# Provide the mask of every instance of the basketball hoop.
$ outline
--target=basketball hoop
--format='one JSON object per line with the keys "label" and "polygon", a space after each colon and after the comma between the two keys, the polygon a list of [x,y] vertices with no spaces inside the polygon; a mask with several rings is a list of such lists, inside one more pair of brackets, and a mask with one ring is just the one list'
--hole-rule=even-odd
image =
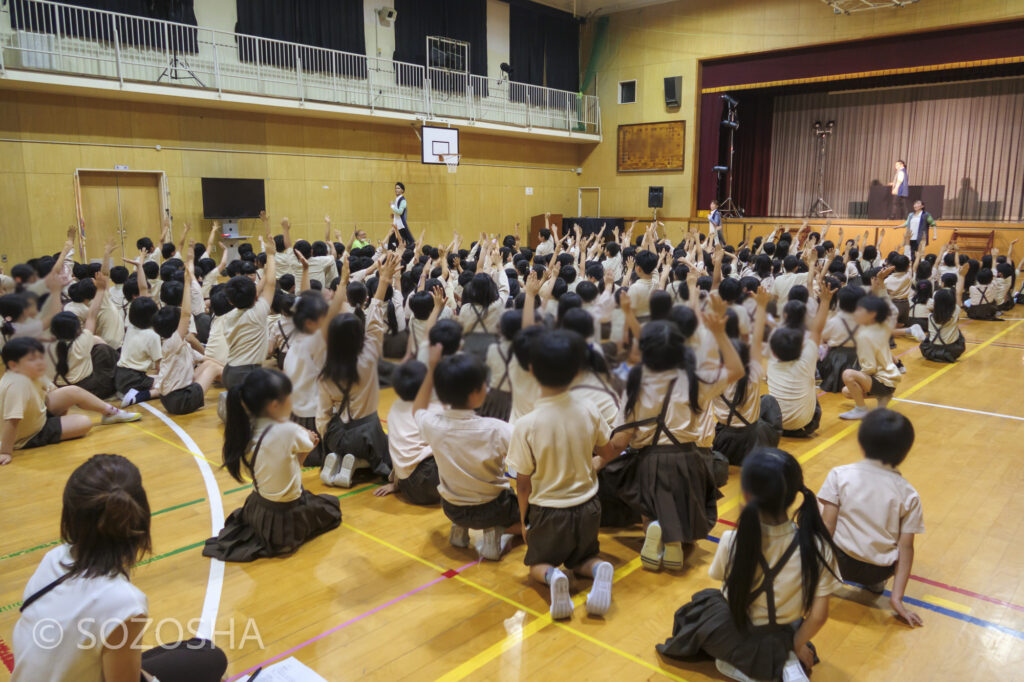
{"label": "basketball hoop", "polygon": [[461,156],[460,154],[442,154],[444,155],[439,155],[443,162],[447,165],[448,171],[451,174],[456,174]]}

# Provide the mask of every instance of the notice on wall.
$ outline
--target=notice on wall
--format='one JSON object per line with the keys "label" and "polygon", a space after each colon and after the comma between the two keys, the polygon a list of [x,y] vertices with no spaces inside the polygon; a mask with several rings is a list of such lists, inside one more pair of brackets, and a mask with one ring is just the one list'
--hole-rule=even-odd
{"label": "notice on wall", "polygon": [[618,126],[617,153],[617,172],[683,171],[684,167],[685,121],[664,122],[622,125]]}

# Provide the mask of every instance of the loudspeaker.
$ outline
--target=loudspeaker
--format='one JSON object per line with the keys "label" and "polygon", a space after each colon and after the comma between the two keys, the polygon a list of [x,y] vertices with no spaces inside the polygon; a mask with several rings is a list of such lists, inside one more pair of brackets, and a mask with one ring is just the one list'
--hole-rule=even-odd
{"label": "loudspeaker", "polygon": [[676,107],[680,106],[680,97],[682,76],[676,76],[674,77],[668,77],[664,78],[664,93],[666,106],[671,107]]}
{"label": "loudspeaker", "polygon": [[663,204],[663,186],[649,186],[648,208],[661,208]]}

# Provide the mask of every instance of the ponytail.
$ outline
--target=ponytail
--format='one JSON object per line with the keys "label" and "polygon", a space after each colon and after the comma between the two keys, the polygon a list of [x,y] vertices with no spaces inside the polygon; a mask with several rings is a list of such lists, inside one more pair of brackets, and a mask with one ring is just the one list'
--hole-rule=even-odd
{"label": "ponytail", "polygon": [[56,377],[64,377],[66,383],[67,381],[66,377],[70,369],[68,362],[68,355],[70,343],[62,340],[57,342],[56,347],[57,360],[55,369],[56,369]]}
{"label": "ponytail", "polygon": [[804,485],[801,491],[803,500],[796,513],[797,532],[801,562],[801,571],[803,591],[803,609],[805,614],[810,610],[816,595],[822,566],[837,579],[842,581],[822,555],[820,546],[824,544],[830,547],[834,557],[837,550],[831,535],[821,517],[815,494]]}
{"label": "ponytail", "polygon": [[625,412],[627,415],[634,412],[642,383],[642,379],[643,365],[640,363],[631,368],[628,373],[625,391],[626,395]]}
{"label": "ponytail", "polygon": [[725,585],[729,607],[734,623],[739,627],[744,627],[748,621],[748,610],[754,585],[754,581],[758,566],[758,558],[761,554],[762,540],[758,499],[752,497],[745,505],[741,511],[729,557],[729,570],[726,576]]}
{"label": "ponytail", "polygon": [[684,347],[682,367],[687,377],[688,385],[688,395],[691,411],[695,413],[700,413],[703,409],[699,402],[699,387],[700,381],[696,373],[696,355],[692,348]]}

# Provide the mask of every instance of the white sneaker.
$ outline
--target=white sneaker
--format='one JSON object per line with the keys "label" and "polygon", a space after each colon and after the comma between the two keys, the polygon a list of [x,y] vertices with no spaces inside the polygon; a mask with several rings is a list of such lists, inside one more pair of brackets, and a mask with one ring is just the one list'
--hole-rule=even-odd
{"label": "white sneaker", "polygon": [[665,569],[675,571],[679,571],[683,569],[684,555],[681,542],[664,543],[663,560],[662,562]]}
{"label": "white sneaker", "polygon": [[359,459],[351,454],[346,454],[342,459],[341,465],[339,470],[333,478],[333,485],[338,487],[351,488],[352,484],[352,478],[356,470],[369,467],[369,463],[365,460]]}
{"label": "white sneaker", "polygon": [[486,560],[496,561],[500,560],[502,553],[502,545],[501,540],[504,529],[501,527],[494,527],[483,530],[483,540],[480,555]]}
{"label": "white sneaker", "polygon": [[927,335],[919,324],[913,324],[909,329],[910,334],[917,340],[920,342],[925,340],[927,337]]}
{"label": "white sneaker", "polygon": [[586,604],[587,614],[595,616],[604,616],[610,608],[614,571],[613,566],[608,562],[601,561],[595,565],[593,571],[594,575],[592,588],[587,597]]}
{"label": "white sneaker", "polygon": [[110,424],[134,422],[141,419],[141,414],[128,412],[120,408],[116,413],[109,415],[104,415],[102,418],[101,423],[105,425]]}
{"label": "white sneaker", "polygon": [[783,669],[782,678],[783,682],[810,682],[809,678],[802,664],[796,655],[796,653],[791,651]]}
{"label": "white sneaker", "polygon": [[218,417],[222,423],[226,423],[226,407],[228,392],[226,390],[221,392],[218,398],[218,402],[217,413]]}
{"label": "white sneaker", "polygon": [[469,548],[469,532],[467,528],[457,525],[453,523],[450,530],[449,541],[452,546],[459,548]]}
{"label": "white sneaker", "polygon": [[326,455],[320,474],[320,478],[323,483],[328,486],[334,486],[333,479],[337,472],[339,467],[337,454],[332,452]]}
{"label": "white sneaker", "polygon": [[838,418],[845,420],[859,420],[864,418],[870,411],[865,407],[856,407],[851,410],[840,414]]}
{"label": "white sneaker", "polygon": [[662,540],[662,533],[660,525],[658,521],[653,521],[648,526],[645,533],[645,540],[640,555],[643,567],[649,570],[656,571],[661,568],[663,554],[665,549]]}
{"label": "white sneaker", "polygon": [[135,400],[139,392],[135,389],[130,389],[124,396],[122,400],[121,407],[124,408],[135,404]]}
{"label": "white sneaker", "polygon": [[716,659],[716,667],[719,672],[728,677],[739,682],[759,682],[756,680],[748,676],[730,663],[720,659]]}
{"label": "white sneaker", "polygon": [[551,601],[550,610],[551,615],[554,620],[562,620],[570,618],[573,612],[573,604],[569,594],[569,579],[560,569],[553,569],[550,581],[550,597]]}

